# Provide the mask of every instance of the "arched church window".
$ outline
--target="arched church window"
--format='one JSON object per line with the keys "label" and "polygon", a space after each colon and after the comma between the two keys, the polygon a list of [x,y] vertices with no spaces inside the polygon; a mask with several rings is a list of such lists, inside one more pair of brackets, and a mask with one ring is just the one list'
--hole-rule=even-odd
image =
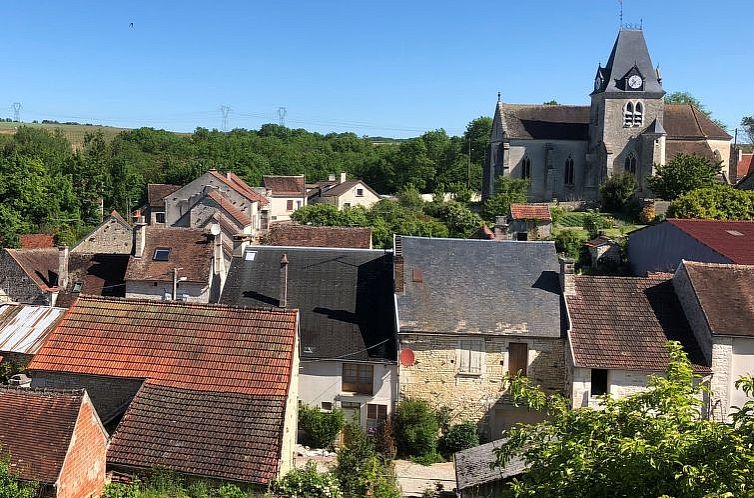
{"label": "arched church window", "polygon": [[531,176],[531,163],[530,159],[527,155],[522,161],[522,165],[521,176],[524,179],[529,179]]}
{"label": "arched church window", "polygon": [[632,102],[627,102],[624,109],[624,126],[629,127],[633,126],[634,107]]}
{"label": "arched church window", "polygon": [[635,175],[637,168],[637,161],[636,157],[632,151],[626,156],[625,163],[625,171]]}
{"label": "arched church window", "polygon": [[633,122],[633,126],[641,126],[643,122],[643,105],[641,102],[637,102],[635,105]]}
{"label": "arched church window", "polygon": [[574,163],[573,159],[570,155],[566,160],[565,164],[564,181],[565,185],[574,185]]}

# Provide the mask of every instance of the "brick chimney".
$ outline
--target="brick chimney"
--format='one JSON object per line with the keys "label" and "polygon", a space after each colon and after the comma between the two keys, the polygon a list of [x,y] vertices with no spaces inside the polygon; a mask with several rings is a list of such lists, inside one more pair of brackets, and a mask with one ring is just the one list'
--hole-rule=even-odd
{"label": "brick chimney", "polygon": [[340,175],[340,179],[339,183],[343,183],[347,181],[347,173],[345,172],[341,172]]}
{"label": "brick chimney", "polygon": [[228,170],[226,173],[226,177],[228,180],[232,180],[232,171]]}
{"label": "brick chimney", "polygon": [[213,254],[214,264],[214,272],[216,275],[219,274],[224,273],[225,265],[225,261],[223,249],[223,235],[218,224],[217,234],[213,234],[214,250]]}
{"label": "brick chimney", "polygon": [[133,256],[140,259],[143,255],[144,250],[146,241],[146,224],[142,215],[134,224],[133,231]]}
{"label": "brick chimney", "polygon": [[495,216],[495,223],[493,227],[494,236],[494,240],[507,240],[507,233],[508,225],[506,222],[506,216]]}
{"label": "brick chimney", "polygon": [[280,265],[280,284],[279,305],[277,305],[281,308],[287,308],[288,275],[288,261],[287,254],[285,253],[281,256]]}
{"label": "brick chimney", "polygon": [[69,250],[68,245],[62,245],[58,247],[58,287],[61,289],[67,288],[68,280]]}
{"label": "brick chimney", "polygon": [[243,257],[245,249],[249,244],[249,235],[240,233],[233,236],[233,257]]}
{"label": "brick chimney", "polygon": [[576,292],[575,287],[575,263],[573,259],[565,257],[559,257],[560,269],[560,282],[561,290],[564,296],[575,296]]}
{"label": "brick chimney", "polygon": [[328,181],[333,182],[337,181],[336,180],[336,175],[334,174],[330,174],[328,177]]}

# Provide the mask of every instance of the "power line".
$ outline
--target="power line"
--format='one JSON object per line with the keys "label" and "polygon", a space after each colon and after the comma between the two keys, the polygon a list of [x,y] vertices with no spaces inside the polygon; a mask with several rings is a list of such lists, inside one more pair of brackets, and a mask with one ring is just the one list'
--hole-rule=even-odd
{"label": "power line", "polygon": [[22,108],[22,104],[19,102],[13,102],[12,106],[14,113],[14,121],[19,122],[20,122],[20,111]]}
{"label": "power line", "polygon": [[222,131],[227,132],[228,124],[228,116],[231,110],[230,106],[225,105],[221,105],[220,109],[222,116]]}
{"label": "power line", "polygon": [[287,111],[286,107],[279,107],[278,110],[279,124],[281,127],[285,127],[285,119],[287,112]]}

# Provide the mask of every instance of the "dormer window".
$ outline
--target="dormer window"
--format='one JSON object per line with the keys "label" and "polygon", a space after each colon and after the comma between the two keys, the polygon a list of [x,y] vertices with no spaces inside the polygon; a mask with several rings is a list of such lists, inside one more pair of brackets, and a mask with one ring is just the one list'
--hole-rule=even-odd
{"label": "dormer window", "polygon": [[624,109],[624,127],[637,127],[642,126],[643,122],[643,112],[644,110],[642,102],[638,101],[634,102],[630,101],[625,104]]}
{"label": "dormer window", "polygon": [[169,260],[170,252],[171,252],[170,248],[156,248],[153,256],[153,260],[156,261],[167,261]]}

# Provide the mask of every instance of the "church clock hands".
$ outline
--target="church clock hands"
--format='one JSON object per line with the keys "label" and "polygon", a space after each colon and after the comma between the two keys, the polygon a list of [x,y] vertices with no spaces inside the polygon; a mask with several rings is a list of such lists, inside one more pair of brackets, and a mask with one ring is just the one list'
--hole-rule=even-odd
{"label": "church clock hands", "polygon": [[640,88],[643,82],[641,76],[637,75],[632,75],[628,80],[628,86],[633,89],[637,89]]}

